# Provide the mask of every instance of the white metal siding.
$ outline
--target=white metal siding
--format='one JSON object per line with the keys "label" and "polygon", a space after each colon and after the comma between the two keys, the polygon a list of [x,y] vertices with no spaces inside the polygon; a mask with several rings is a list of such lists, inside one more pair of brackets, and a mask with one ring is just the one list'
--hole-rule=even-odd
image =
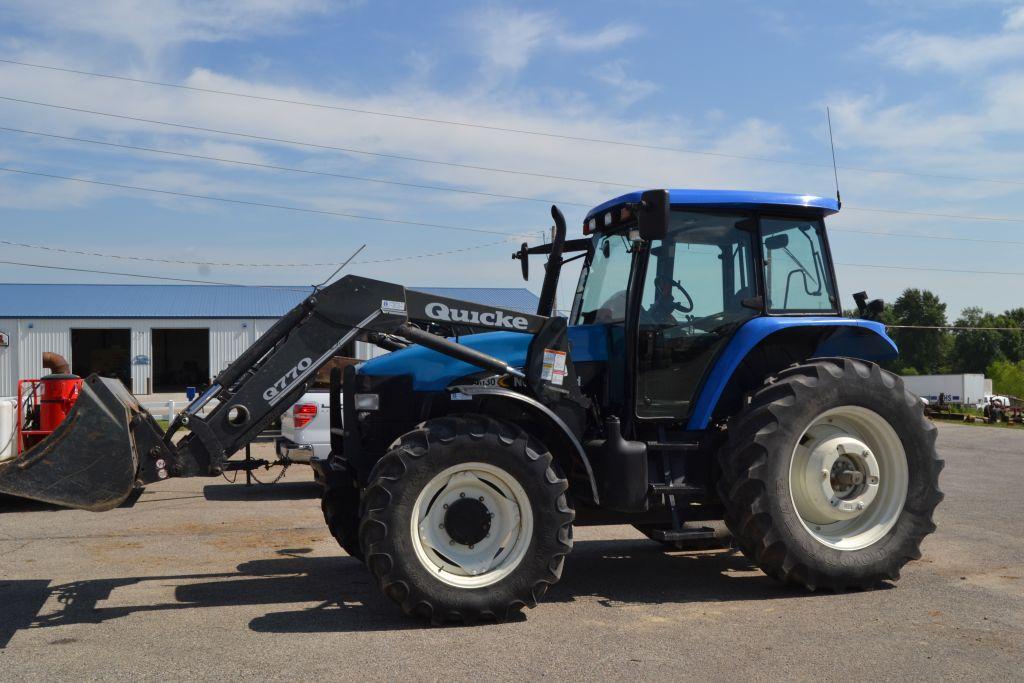
{"label": "white metal siding", "polygon": [[18,350],[19,346],[18,319],[0,319],[0,330],[8,335],[9,347],[0,347],[0,396],[14,396],[16,392],[16,385],[18,378]]}
{"label": "white metal siding", "polygon": [[[210,375],[215,376],[272,326],[277,319],[0,319],[0,330],[10,335],[10,347],[0,349],[0,396],[14,396],[18,378],[38,377],[44,374],[42,355],[45,350],[61,354],[74,365],[71,348],[71,329],[130,329],[130,357],[145,356],[149,358],[149,365],[132,364],[131,370],[134,394],[144,394],[151,390],[152,364],[152,329],[209,329],[209,353]],[[374,345],[358,342],[355,347],[358,358],[367,359],[385,353]]]}

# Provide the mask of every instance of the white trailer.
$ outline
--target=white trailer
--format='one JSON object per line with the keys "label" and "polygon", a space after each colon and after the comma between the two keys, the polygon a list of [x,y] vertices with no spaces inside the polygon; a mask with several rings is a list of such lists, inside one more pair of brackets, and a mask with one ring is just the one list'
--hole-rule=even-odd
{"label": "white trailer", "polygon": [[975,405],[984,400],[986,393],[986,380],[983,374],[951,374],[949,375],[930,375],[908,376],[903,377],[906,386],[909,390],[932,403],[937,403],[943,394],[946,402]]}

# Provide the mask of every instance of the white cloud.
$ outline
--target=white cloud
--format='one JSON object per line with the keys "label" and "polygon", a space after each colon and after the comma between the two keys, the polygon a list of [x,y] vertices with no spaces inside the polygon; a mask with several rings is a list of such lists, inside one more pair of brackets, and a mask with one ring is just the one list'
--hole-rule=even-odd
{"label": "white cloud", "polygon": [[1004,28],[1008,31],[1019,31],[1024,30],[1024,6],[1020,6],[1006,11],[1005,17]]}
{"label": "white cloud", "polygon": [[27,30],[51,33],[78,33],[115,44],[130,45],[150,61],[168,48],[191,42],[217,42],[257,37],[285,32],[296,19],[316,13],[323,13],[339,6],[324,0],[252,0],[242,3],[225,0],[111,0],[107,2],[67,2],[63,0],[10,0],[0,11],[0,15],[19,23]]}
{"label": "white cloud", "polygon": [[616,23],[607,26],[593,33],[582,33],[578,34],[560,33],[557,37],[560,46],[564,49],[574,51],[599,51],[615,47],[641,35],[641,29],[635,25]]}
{"label": "white cloud", "polygon": [[659,90],[659,86],[653,82],[631,77],[626,74],[626,63],[622,60],[616,60],[604,64],[591,72],[592,77],[610,87],[605,94],[621,106],[629,106]]}
{"label": "white cloud", "polygon": [[491,5],[474,11],[465,17],[463,23],[468,34],[474,36],[473,47],[481,59],[483,72],[492,79],[515,74],[527,65],[534,55],[544,49],[572,52],[590,52],[611,49],[641,34],[640,29],[634,25],[626,23],[613,23],[593,32],[568,31],[562,25],[562,20],[552,12],[522,10],[505,6]]}
{"label": "white cloud", "polygon": [[920,71],[931,68],[959,73],[965,73],[986,68],[999,63],[1011,62],[1024,57],[1024,5],[1007,11],[1003,25],[998,32],[969,36],[946,35],[907,30],[895,31],[882,36],[869,47],[869,51],[894,66],[910,71]]}

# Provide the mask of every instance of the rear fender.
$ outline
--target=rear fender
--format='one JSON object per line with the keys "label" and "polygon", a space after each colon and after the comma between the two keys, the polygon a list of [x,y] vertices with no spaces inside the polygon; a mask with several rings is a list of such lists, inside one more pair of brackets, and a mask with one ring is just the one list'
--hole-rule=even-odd
{"label": "rear fender", "polygon": [[716,360],[704,383],[687,425],[688,430],[705,430],[710,423],[720,403],[729,401],[744,392],[759,386],[766,376],[794,363],[817,357],[841,356],[876,362],[891,360],[899,356],[896,344],[887,335],[883,324],[867,320],[832,317],[759,317],[746,322],[736,333]]}
{"label": "rear fender", "polygon": [[[579,493],[588,493],[595,505],[600,503],[597,483],[589,460],[579,440],[565,422],[548,407],[531,397],[506,388],[474,385],[453,386],[452,410],[458,407],[460,402],[457,398],[468,397],[464,399],[467,408],[472,408],[472,412],[488,415],[515,423],[543,442]],[[585,491],[579,492],[577,487],[582,487]]]}

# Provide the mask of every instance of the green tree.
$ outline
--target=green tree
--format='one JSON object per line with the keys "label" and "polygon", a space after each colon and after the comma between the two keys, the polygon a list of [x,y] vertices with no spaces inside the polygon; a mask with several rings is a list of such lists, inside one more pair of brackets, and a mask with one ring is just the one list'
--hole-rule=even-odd
{"label": "green tree", "polygon": [[1000,326],[1019,328],[1015,331],[1002,333],[1001,348],[1007,359],[1014,363],[1024,360],[1024,306],[1005,311],[1000,317]]}
{"label": "green tree", "polygon": [[[1006,360],[1019,352],[1020,333],[980,329],[978,330],[958,330],[954,333],[953,348],[950,357],[953,369],[959,373],[983,373],[997,360]],[[956,322],[956,327],[977,328],[995,328],[1008,327],[1009,319],[1003,316],[986,312],[976,306],[964,309]]]}
{"label": "green tree", "polygon": [[993,362],[988,368],[986,373],[993,381],[993,392],[997,394],[1024,397],[1024,360],[1013,363],[1003,360]]}
{"label": "green tree", "polygon": [[[1008,358],[1003,349],[1004,333],[1000,331],[985,329],[975,330],[956,330],[950,359],[953,368],[956,372],[975,373],[984,373],[994,362]],[[981,328],[1003,327],[1001,318],[985,312],[979,307],[965,308],[956,322],[956,327]]]}
{"label": "green tree", "polygon": [[[944,330],[922,329],[903,329],[895,328],[890,330],[890,334],[900,349],[900,359],[890,365],[893,370],[900,372],[912,369],[923,374],[934,374],[940,372],[946,365],[949,342],[948,334]],[[908,288],[883,315],[882,321],[888,325],[901,326],[938,327],[947,325],[946,306],[935,294],[927,290]]]}

